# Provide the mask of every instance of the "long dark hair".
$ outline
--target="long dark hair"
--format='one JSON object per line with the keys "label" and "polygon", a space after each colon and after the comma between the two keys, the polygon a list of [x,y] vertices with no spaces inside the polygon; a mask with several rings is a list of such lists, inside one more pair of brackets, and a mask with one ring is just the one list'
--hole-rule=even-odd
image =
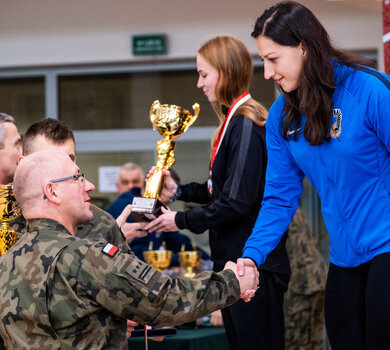
{"label": "long dark hair", "polygon": [[291,126],[295,129],[299,128],[301,121],[300,113],[305,113],[306,121],[303,133],[306,140],[312,145],[319,145],[325,140],[330,141],[330,126],[333,106],[332,96],[335,89],[334,70],[332,60],[351,67],[355,67],[359,64],[367,64],[368,62],[355,56],[334,48],[328,34],[317,18],[309,9],[298,3],[291,1],[283,1],[269,8],[257,19],[252,35],[255,39],[259,36],[264,36],[269,38],[280,45],[295,47],[302,43],[306,50],[306,56],[297,90],[288,93],[284,92],[286,103],[284,109],[287,118],[282,122],[283,137],[288,140],[287,133]]}

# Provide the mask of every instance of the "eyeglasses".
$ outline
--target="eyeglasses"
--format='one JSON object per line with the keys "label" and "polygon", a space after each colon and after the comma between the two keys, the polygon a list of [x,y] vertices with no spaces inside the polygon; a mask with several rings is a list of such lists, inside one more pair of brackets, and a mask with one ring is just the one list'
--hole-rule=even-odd
{"label": "eyeglasses", "polygon": [[81,174],[72,175],[67,177],[51,180],[48,182],[55,183],[56,183],[72,179],[76,180],[79,179],[79,181],[82,185],[85,181],[85,174],[83,173],[79,173]]}
{"label": "eyeglasses", "polygon": [[[80,185],[84,185],[85,181],[85,175],[84,173],[81,173],[77,174],[69,176],[62,178],[50,180],[49,182],[54,183],[56,183],[64,181],[73,179],[78,181]],[[44,193],[43,198],[43,199],[47,199],[46,195]]]}

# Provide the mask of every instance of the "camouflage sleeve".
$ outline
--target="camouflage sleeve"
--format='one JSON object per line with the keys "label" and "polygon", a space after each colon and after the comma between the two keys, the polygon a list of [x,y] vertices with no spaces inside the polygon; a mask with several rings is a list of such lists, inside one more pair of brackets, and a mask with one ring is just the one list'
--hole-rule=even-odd
{"label": "camouflage sleeve", "polygon": [[131,250],[114,218],[107,212],[103,210],[95,205],[91,205],[91,210],[93,213],[93,219],[88,223],[84,225],[79,227],[77,231],[76,236],[80,238],[86,238],[92,240],[103,240],[121,248],[125,252],[130,252]]}
{"label": "camouflage sleeve", "polygon": [[[192,279],[172,279],[140,260],[114,247],[107,254],[102,251],[110,245],[97,242],[88,248],[75,242],[71,246],[78,245],[77,249],[66,248],[62,256],[65,257],[70,249],[74,259],[66,258],[60,260],[65,274],[72,270],[76,277],[77,283],[75,287],[79,289],[76,294],[86,295],[117,316],[153,326],[160,326],[175,325],[191,321],[208,314],[215,310],[223,308],[238,300],[240,296],[240,290],[238,281],[232,271],[228,270],[217,273],[211,272],[204,272]],[[81,261],[75,263],[74,258]]]}

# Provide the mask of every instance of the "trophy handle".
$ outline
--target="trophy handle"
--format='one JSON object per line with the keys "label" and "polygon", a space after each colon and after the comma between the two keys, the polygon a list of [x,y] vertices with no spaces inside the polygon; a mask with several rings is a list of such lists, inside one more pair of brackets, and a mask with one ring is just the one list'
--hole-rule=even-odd
{"label": "trophy handle", "polygon": [[199,104],[197,103],[196,103],[191,107],[194,109],[194,113],[193,117],[190,113],[188,113],[183,132],[186,132],[189,127],[195,122],[199,114],[200,108]]}
{"label": "trophy handle", "polygon": [[194,121],[196,120],[199,114],[200,108],[200,107],[198,103],[195,103],[192,107],[194,111]]}
{"label": "trophy handle", "polygon": [[150,109],[150,119],[153,125],[154,130],[155,128],[154,121],[156,116],[155,114],[158,109],[160,108],[160,104],[159,100],[155,100],[152,105]]}

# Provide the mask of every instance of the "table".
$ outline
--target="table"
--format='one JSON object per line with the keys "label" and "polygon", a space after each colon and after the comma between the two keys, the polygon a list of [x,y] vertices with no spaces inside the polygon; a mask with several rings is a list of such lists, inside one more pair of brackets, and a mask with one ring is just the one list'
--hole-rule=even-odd
{"label": "table", "polygon": [[[148,340],[148,350],[222,350],[229,349],[226,333],[224,328],[211,328],[189,329],[178,329],[176,335],[167,336],[162,342],[156,342],[152,340]],[[138,338],[128,339],[129,350],[144,350],[144,338],[140,337]]]}

